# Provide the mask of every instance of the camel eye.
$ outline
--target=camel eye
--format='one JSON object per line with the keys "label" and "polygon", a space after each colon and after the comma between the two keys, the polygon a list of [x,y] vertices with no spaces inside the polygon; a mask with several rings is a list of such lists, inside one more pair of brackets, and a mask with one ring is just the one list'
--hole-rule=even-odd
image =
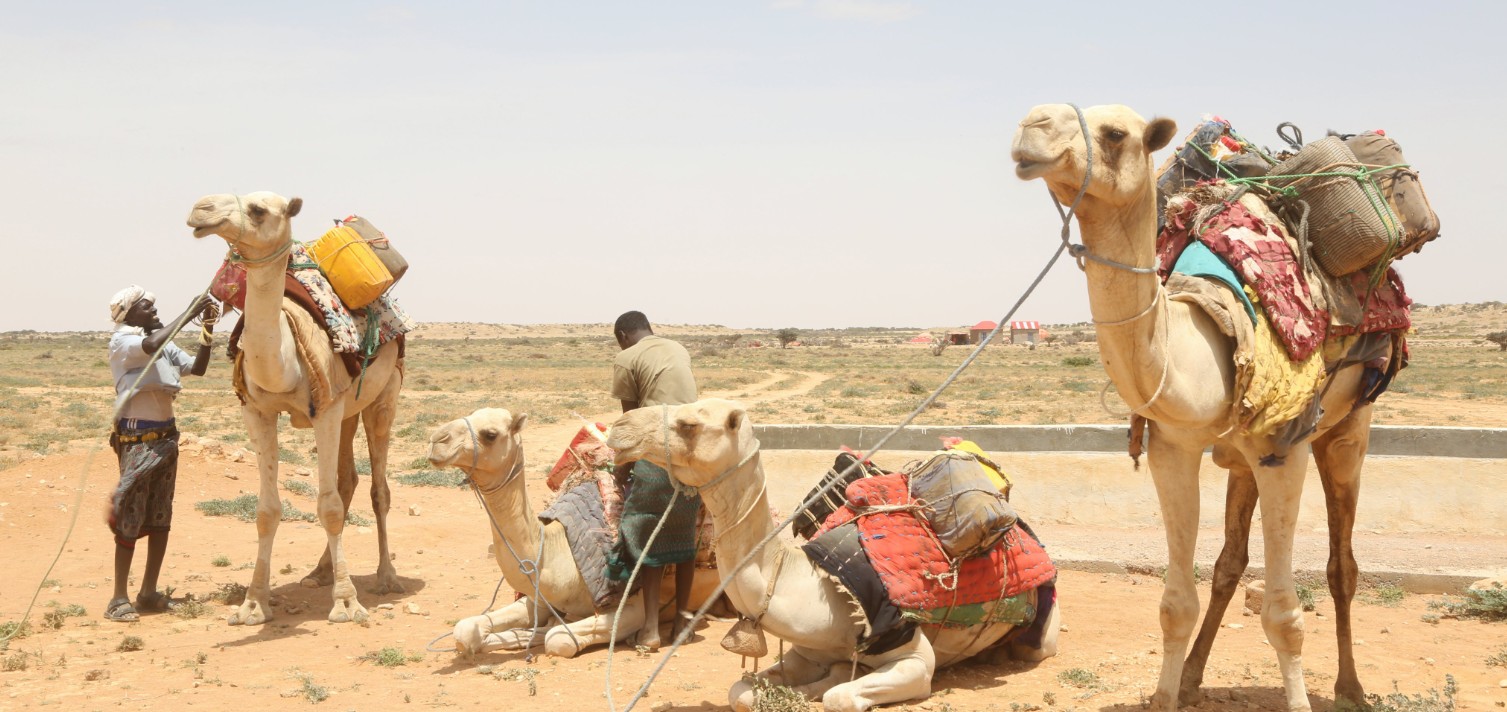
{"label": "camel eye", "polygon": [[494,428],[486,428],[481,430],[479,434],[480,439],[488,443],[494,442],[500,434],[498,430]]}
{"label": "camel eye", "polygon": [[1113,142],[1119,142],[1126,138],[1128,134],[1125,130],[1115,128],[1117,129],[1109,129],[1104,132],[1107,139]]}
{"label": "camel eye", "polygon": [[694,433],[699,427],[699,423],[692,421],[686,421],[682,420],[676,422],[676,429],[681,432],[687,434]]}

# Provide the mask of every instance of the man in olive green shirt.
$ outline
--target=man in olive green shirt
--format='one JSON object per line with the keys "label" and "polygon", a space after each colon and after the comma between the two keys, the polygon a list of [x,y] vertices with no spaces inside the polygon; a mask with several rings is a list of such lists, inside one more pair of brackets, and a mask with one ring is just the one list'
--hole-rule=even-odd
{"label": "man in olive green shirt", "polygon": [[[657,651],[661,643],[658,622],[659,599],[664,566],[675,564],[676,612],[673,636],[680,634],[694,578],[696,547],[696,522],[700,507],[699,496],[676,496],[667,471],[645,460],[619,466],[614,472],[627,489],[618,539],[608,559],[608,575],[615,580],[627,580],[637,562],[640,566],[646,620],[637,643]],[[697,401],[697,390],[688,352],[680,344],[654,335],[645,314],[632,310],[619,317],[613,331],[621,350],[615,359],[612,394],[620,400],[624,413],[642,407],[673,406]],[[661,518],[668,520],[646,552],[645,544]]]}

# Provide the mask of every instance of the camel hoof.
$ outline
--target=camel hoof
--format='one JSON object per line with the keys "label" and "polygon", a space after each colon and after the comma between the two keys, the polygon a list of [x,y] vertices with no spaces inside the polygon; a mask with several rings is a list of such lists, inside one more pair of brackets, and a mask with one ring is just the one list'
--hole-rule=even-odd
{"label": "camel hoof", "polygon": [[1334,709],[1341,710],[1353,709],[1358,710],[1368,710],[1372,707],[1367,703],[1363,687],[1357,682],[1352,685],[1336,684],[1335,689],[1335,702]]}
{"label": "camel hoof", "polygon": [[487,620],[484,615],[458,621],[452,631],[452,636],[455,642],[457,653],[467,657],[474,655],[482,650],[486,633],[483,631],[482,624]]}
{"label": "camel hoof", "polygon": [[756,701],[755,689],[746,680],[739,680],[729,689],[729,706],[736,712],[752,712]]}
{"label": "camel hoof", "polygon": [[333,577],[330,571],[320,569],[316,569],[304,577],[301,581],[301,585],[306,588],[318,588],[333,585]]}
{"label": "camel hoof", "polygon": [[1157,691],[1149,700],[1149,709],[1152,712],[1176,712],[1176,702],[1172,699],[1170,695],[1162,691]]}
{"label": "camel hoof", "polygon": [[1185,686],[1181,688],[1178,696],[1179,704],[1186,707],[1195,707],[1202,703],[1203,698],[1201,686],[1197,685]]}
{"label": "camel hoof", "polygon": [[335,623],[355,622],[360,624],[368,619],[368,611],[357,602],[347,603],[343,601],[337,601],[328,616],[328,622]]}
{"label": "camel hoof", "polygon": [[822,700],[824,712],[865,712],[874,706],[873,702],[854,694],[850,689],[844,689],[844,686],[838,686],[827,691]]}
{"label": "camel hoof", "polygon": [[248,599],[235,611],[228,616],[227,621],[229,625],[259,625],[271,620],[270,609],[261,605],[253,600]]}
{"label": "camel hoof", "polygon": [[378,583],[369,590],[370,593],[377,595],[397,594],[406,593],[406,589],[398,580],[395,574],[389,577],[379,577]]}

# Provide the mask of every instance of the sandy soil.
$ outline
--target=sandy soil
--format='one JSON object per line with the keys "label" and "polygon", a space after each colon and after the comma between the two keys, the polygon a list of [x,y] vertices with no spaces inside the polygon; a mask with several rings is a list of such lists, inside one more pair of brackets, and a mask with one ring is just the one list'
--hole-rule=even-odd
{"label": "sandy soil", "polygon": [[[158,614],[129,625],[101,620],[110,583],[111,542],[101,521],[102,501],[115,479],[114,463],[104,451],[36,458],[6,472],[13,484],[0,499],[0,546],[9,558],[6,577],[0,577],[0,622],[17,620],[62,542],[83,480],[82,513],[33,615],[34,633],[13,642],[4,657],[25,653],[26,670],[0,672],[0,710],[62,704],[81,709],[256,705],[307,706],[304,679],[333,693],[326,705],[349,709],[388,709],[403,703],[449,707],[493,706],[500,699],[527,709],[605,709],[607,651],[594,649],[571,661],[492,653],[467,662],[448,652],[422,652],[458,618],[483,611],[499,575],[487,551],[485,516],[466,490],[395,485],[391,533],[406,594],[361,597],[374,614],[368,626],[327,624],[329,589],[304,589],[298,580],[316,561],[326,540],[315,524],[283,523],[274,554],[274,586],[280,604],[276,620],[258,628],[229,627],[219,606],[215,615],[191,620]],[[1060,580],[1065,622],[1061,655],[1038,665],[969,664],[938,673],[932,700],[911,707],[934,710],[1012,709],[1012,703],[1079,710],[1137,710],[1154,681],[1159,635],[1156,612],[1161,582],[1155,578],[1065,571]],[[1503,625],[1445,619],[1434,625],[1423,621],[1428,597],[1410,596],[1394,607],[1362,602],[1355,613],[1361,677],[1373,692],[1441,690],[1449,673],[1461,684],[1460,700],[1474,710],[1507,704],[1507,669],[1486,664],[1507,640]],[[193,503],[255,490],[254,465],[186,454],[181,465],[175,527],[162,583],[202,598],[226,582],[248,583],[255,546],[255,525],[203,516]],[[1208,676],[1209,698],[1199,710],[1275,709],[1282,698],[1274,658],[1256,620],[1236,608],[1230,612]],[[716,645],[728,623],[713,621],[670,662],[639,709],[720,708],[741,661]],[[1324,599],[1308,620],[1307,673],[1315,709],[1329,710],[1335,662],[1331,606]],[[529,484],[534,500],[544,501],[543,474],[575,427],[561,422],[529,431]],[[611,696],[621,707],[659,660],[630,649],[618,651],[612,665]],[[358,586],[372,585],[377,543],[370,527],[349,527],[348,550]],[[87,616],[67,619],[59,630],[39,629],[43,603],[83,605]],[[392,646],[415,657],[399,667],[379,667],[362,656]],[[1080,689],[1062,680],[1063,672],[1080,668],[1096,675],[1097,687]],[[127,635],[141,637],[142,650],[122,653],[116,648]],[[285,492],[294,505],[312,511],[312,499]],[[358,493],[356,510],[370,516],[365,496]],[[219,554],[231,559],[228,568],[211,565]]]}

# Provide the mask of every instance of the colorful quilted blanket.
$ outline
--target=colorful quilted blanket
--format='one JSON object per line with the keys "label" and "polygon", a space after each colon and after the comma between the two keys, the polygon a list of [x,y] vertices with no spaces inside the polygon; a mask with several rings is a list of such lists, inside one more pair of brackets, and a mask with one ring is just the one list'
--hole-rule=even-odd
{"label": "colorful quilted blanket", "polygon": [[350,311],[340,300],[328,280],[318,268],[302,243],[295,242],[291,248],[289,272],[308,292],[321,311],[335,352],[361,354],[365,353],[363,346],[370,326],[369,319],[376,319],[375,341],[368,346],[374,354],[376,348],[413,329],[416,325],[390,294],[384,294],[366,308]]}
{"label": "colorful quilted blanket", "polygon": [[607,575],[608,558],[616,531],[616,521],[609,517],[599,482],[584,481],[562,493],[551,505],[537,515],[541,522],[559,521],[563,526],[572,556],[593,599],[593,604],[597,610],[605,610],[617,602],[623,590],[623,582],[611,580]]}
{"label": "colorful quilted blanket", "polygon": [[1329,313],[1319,302],[1279,223],[1263,219],[1241,202],[1222,201],[1222,208],[1211,212],[1203,209],[1211,203],[1197,192],[1210,189],[1214,186],[1202,186],[1168,201],[1165,228],[1158,238],[1159,267],[1164,280],[1185,248],[1196,238],[1233,268],[1244,284],[1252,287],[1263,306],[1269,323],[1293,361],[1303,361],[1322,344],[1329,326]]}
{"label": "colorful quilted blanket", "polygon": [[1004,540],[983,555],[963,560],[949,560],[910,495],[907,476],[902,473],[860,479],[847,488],[848,503],[823,522],[822,533],[855,520],[863,548],[895,606],[907,612],[944,612],[940,616],[929,613],[918,616],[928,622],[970,623],[949,618],[944,611],[967,606],[1001,603],[972,612],[972,618],[1023,622],[1034,615],[1034,606],[1026,601],[1009,601],[1055,579],[1056,569],[1040,542],[1018,522]]}
{"label": "colorful quilted blanket", "polygon": [[1367,273],[1361,272],[1341,278],[1328,278],[1319,270],[1306,270],[1296,255],[1295,244],[1282,224],[1255,195],[1241,195],[1228,183],[1204,183],[1167,201],[1165,226],[1158,236],[1159,273],[1165,281],[1186,248],[1196,240],[1235,270],[1243,285],[1252,291],[1251,299],[1263,308],[1269,327],[1293,362],[1303,362],[1318,350],[1328,336],[1405,330],[1410,327],[1410,301],[1396,272],[1390,267],[1379,283],[1373,286]]}

